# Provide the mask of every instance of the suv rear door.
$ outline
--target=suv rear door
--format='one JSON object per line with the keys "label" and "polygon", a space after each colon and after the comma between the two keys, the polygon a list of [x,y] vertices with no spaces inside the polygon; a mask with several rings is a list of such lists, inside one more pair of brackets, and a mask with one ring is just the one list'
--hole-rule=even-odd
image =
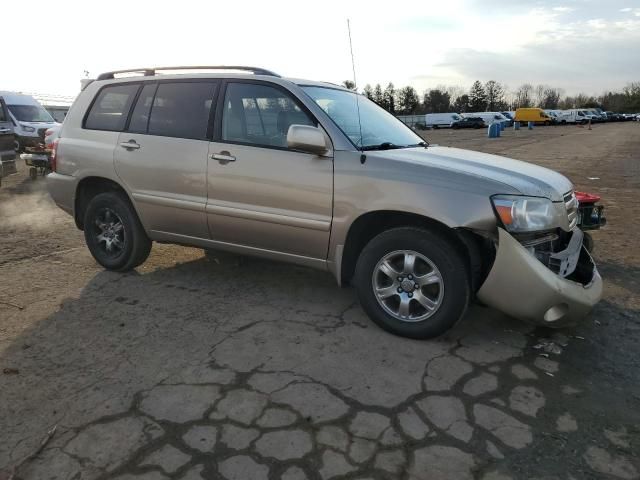
{"label": "suv rear door", "polygon": [[289,149],[286,140],[289,126],[293,124],[316,125],[317,121],[289,91],[276,84],[254,80],[228,80],[221,93],[216,117],[220,118],[214,131],[214,139],[209,148],[207,217],[212,240],[287,255],[289,260],[326,259],[332,216],[333,188],[333,156],[321,156]]}
{"label": "suv rear door", "polygon": [[16,165],[15,137],[12,123],[6,106],[4,100],[0,96],[0,178],[17,172]]}
{"label": "suv rear door", "polygon": [[114,155],[116,172],[132,194],[142,221],[148,230],[154,232],[154,237],[177,241],[182,237],[209,239],[209,235],[205,213],[207,194],[207,182],[206,178],[210,123],[218,81],[208,79],[204,81],[196,80],[181,80],[144,82],[124,131],[119,136]]}

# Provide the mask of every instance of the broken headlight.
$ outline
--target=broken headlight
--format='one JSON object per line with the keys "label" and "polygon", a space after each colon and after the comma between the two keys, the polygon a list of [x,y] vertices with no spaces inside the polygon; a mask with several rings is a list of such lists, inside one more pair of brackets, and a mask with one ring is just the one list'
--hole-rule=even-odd
{"label": "broken headlight", "polygon": [[492,202],[496,212],[502,223],[507,230],[512,233],[542,231],[551,229],[556,226],[556,222],[555,211],[552,203],[548,198],[502,195],[492,196]]}

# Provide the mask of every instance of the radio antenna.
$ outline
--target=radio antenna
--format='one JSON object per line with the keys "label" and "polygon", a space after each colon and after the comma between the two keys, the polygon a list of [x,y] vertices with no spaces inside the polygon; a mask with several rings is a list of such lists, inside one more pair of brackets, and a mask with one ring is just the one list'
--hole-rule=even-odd
{"label": "radio antenna", "polygon": [[360,115],[359,104],[359,95],[357,91],[357,85],[355,64],[353,52],[351,31],[350,26],[350,21],[351,20],[347,19],[348,34],[351,58],[352,62],[353,80],[355,92],[358,121],[360,139],[359,146],[362,151],[363,145],[362,128]]}

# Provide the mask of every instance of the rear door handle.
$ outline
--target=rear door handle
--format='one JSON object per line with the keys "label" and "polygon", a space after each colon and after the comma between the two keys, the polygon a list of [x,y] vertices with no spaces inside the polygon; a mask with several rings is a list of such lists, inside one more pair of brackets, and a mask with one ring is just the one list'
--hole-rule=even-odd
{"label": "rear door handle", "polygon": [[231,155],[228,151],[221,151],[223,152],[211,154],[210,157],[212,160],[216,160],[221,164],[227,164],[227,163],[236,161],[236,157]]}
{"label": "rear door handle", "polygon": [[128,150],[140,149],[138,148],[142,147],[136,142],[132,139],[127,142],[121,142],[119,145],[124,148]]}

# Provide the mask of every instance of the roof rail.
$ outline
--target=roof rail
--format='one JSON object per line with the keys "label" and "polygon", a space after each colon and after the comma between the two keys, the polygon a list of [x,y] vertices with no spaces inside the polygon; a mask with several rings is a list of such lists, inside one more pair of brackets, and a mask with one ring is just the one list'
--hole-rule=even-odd
{"label": "roof rail", "polygon": [[159,71],[186,70],[235,70],[251,72],[256,75],[263,75],[280,77],[280,75],[268,70],[262,68],[246,66],[219,66],[180,66],[166,67],[144,68],[131,69],[112,71],[103,73],[98,76],[96,80],[114,79],[116,74],[133,73],[140,73],[146,76],[154,76]]}

